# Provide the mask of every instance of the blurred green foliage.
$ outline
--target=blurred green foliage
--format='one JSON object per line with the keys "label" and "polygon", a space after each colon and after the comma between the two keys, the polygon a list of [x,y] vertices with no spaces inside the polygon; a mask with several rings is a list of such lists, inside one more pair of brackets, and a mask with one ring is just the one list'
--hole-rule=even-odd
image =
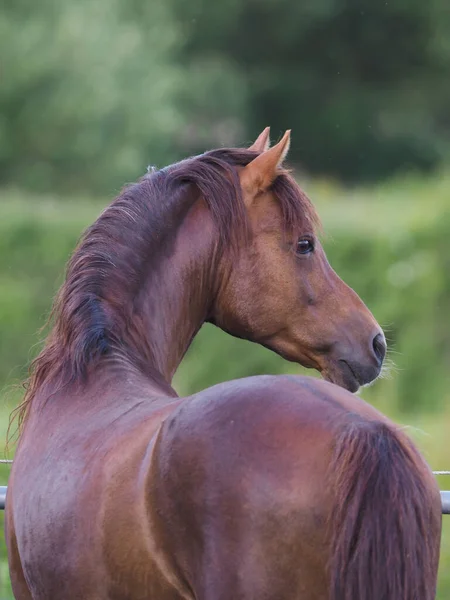
{"label": "blurred green foliage", "polygon": [[152,156],[163,162],[170,158],[174,135],[181,128],[180,111],[175,107],[176,95],[181,91],[182,75],[174,57],[178,34],[167,3],[163,0],[124,3],[119,0],[43,0],[39,2],[27,0],[2,3],[0,10],[0,53],[2,64],[2,83],[0,87],[0,180],[38,189],[49,189],[57,186],[62,190],[83,189],[112,191],[143,169],[143,161]]}
{"label": "blurred green foliage", "polygon": [[0,88],[0,181],[37,190],[86,190],[111,194],[127,180],[134,180],[149,162],[161,165],[203,148],[249,142],[265,125],[272,125],[275,137],[285,128],[294,128],[291,158],[309,171],[351,180],[375,179],[405,168],[429,169],[448,154],[450,131],[448,108],[450,97],[450,45],[448,33],[450,14],[444,0],[375,2],[367,0],[318,0],[304,3],[293,0],[227,0],[219,3],[206,0],[131,0],[125,3],[118,0],[6,0],[0,6],[0,49],[2,82]]}
{"label": "blurred green foliage", "polygon": [[[242,76],[245,85],[237,91],[246,98],[245,127],[247,135],[269,124],[278,132],[291,127],[295,133],[290,157],[302,163],[310,173],[327,173],[349,180],[373,180],[394,172],[411,168],[428,169],[437,162],[450,133],[448,116],[450,53],[448,33],[450,13],[444,0],[374,2],[370,0],[317,0],[313,2],[299,2],[295,0],[231,0],[215,3],[208,0],[172,0],[176,7],[176,22],[184,25],[185,33],[183,64],[196,66],[226,58],[230,69]],[[198,122],[208,127],[208,114],[198,114]]]}

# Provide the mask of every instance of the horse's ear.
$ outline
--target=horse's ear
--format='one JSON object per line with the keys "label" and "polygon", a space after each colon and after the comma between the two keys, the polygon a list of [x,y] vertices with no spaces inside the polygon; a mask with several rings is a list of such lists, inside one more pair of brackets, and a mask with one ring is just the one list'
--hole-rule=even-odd
{"label": "horse's ear", "polygon": [[253,144],[249,147],[249,151],[250,150],[261,153],[267,151],[270,146],[270,127],[266,127],[260,134]]}
{"label": "horse's ear", "polygon": [[270,149],[262,153],[252,161],[242,170],[240,178],[242,187],[250,199],[254,198],[258,193],[266,190],[272,183],[277,176],[277,171],[282,164],[289,150],[291,130],[287,130],[280,141]]}

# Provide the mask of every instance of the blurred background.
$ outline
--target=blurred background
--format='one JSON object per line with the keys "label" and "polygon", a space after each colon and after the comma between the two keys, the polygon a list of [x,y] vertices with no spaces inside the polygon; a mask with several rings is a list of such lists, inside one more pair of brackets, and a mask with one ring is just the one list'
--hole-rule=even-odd
{"label": "blurred background", "polygon": [[[434,469],[450,469],[450,9],[446,0],[393,0],[385,3],[368,0],[123,0],[3,0],[0,8],[0,435],[4,441],[9,413],[21,397],[20,383],[45,334],[38,331],[45,323],[66,262],[81,232],[119,191],[122,185],[141,176],[149,165],[163,166],[187,155],[215,147],[248,145],[269,124],[275,139],[287,128],[293,129],[290,161],[301,185],[315,202],[324,223],[324,244],[333,267],[363,298],[385,329],[390,347],[390,374],[360,395],[396,420],[407,426]],[[262,373],[301,373],[301,369],[256,346],[231,338],[209,326],[203,328],[181,367],[174,384],[180,393],[192,392],[222,380]],[[450,599],[450,516],[445,521],[438,599]],[[0,542],[0,598],[11,598],[4,542]],[[9,467],[0,468],[0,484],[7,484]],[[450,477],[441,477],[440,486],[450,490]]]}

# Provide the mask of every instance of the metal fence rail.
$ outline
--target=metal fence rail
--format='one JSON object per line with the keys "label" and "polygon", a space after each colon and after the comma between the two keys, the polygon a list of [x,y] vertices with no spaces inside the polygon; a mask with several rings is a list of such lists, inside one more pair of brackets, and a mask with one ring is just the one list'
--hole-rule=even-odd
{"label": "metal fence rail", "polygon": [[[442,507],[442,514],[450,514],[450,490],[448,491],[441,491]],[[4,510],[5,506],[5,502],[6,496],[7,486],[0,486],[0,510]]]}
{"label": "metal fence rail", "polygon": [[442,506],[442,510],[443,514],[450,514],[450,491],[441,491]]}

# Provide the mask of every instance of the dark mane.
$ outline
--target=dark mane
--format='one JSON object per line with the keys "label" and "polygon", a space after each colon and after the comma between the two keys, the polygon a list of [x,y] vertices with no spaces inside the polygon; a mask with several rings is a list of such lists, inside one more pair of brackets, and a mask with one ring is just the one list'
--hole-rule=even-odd
{"label": "dark mane", "polygon": [[[169,251],[175,237],[174,233],[199,195],[205,198],[218,231],[218,239],[224,246],[238,247],[248,233],[248,221],[240,187],[237,168],[247,165],[258,154],[244,149],[218,149],[159,170],[153,170],[136,183],[127,187],[123,191],[85,232],[67,266],[66,277],[54,304],[51,319],[53,326],[42,351],[31,365],[29,382],[24,401],[19,409],[19,423],[23,422],[30,404],[40,388],[50,382],[58,388],[85,380],[89,366],[100,358],[110,355],[122,355],[139,369],[144,368],[141,347],[139,356],[131,340],[140,333],[132,329],[133,304],[145,277],[158,267],[160,257]],[[285,170],[275,180],[272,189],[280,204],[286,229],[316,228],[318,221],[313,205]],[[125,348],[120,334],[125,331],[131,343]]]}

